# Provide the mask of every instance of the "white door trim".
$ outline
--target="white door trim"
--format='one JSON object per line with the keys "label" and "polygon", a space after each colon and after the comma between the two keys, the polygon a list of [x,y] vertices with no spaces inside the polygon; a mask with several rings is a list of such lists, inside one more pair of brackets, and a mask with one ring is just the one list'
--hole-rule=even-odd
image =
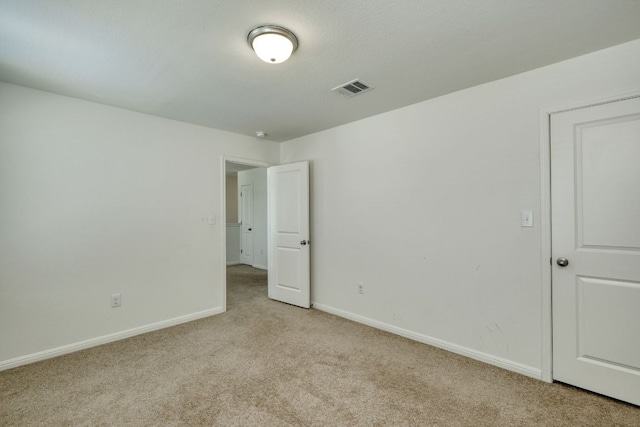
{"label": "white door trim", "polygon": [[540,220],[541,234],[541,273],[542,280],[541,287],[541,380],[548,382],[553,382],[552,337],[552,272],[551,259],[552,255],[551,222],[551,188],[550,145],[551,141],[550,116],[555,113],[619,101],[632,98],[640,97],[640,90],[636,89],[607,96],[588,99],[567,104],[543,107],[540,110],[540,171],[541,193],[541,216]]}
{"label": "white door trim", "polygon": [[220,279],[222,299],[222,311],[226,313],[227,307],[227,286],[226,263],[227,256],[226,253],[226,161],[230,162],[258,167],[268,167],[276,164],[263,161],[222,155],[221,158],[221,213],[220,217],[221,229],[220,251],[221,255],[220,267],[221,275]]}

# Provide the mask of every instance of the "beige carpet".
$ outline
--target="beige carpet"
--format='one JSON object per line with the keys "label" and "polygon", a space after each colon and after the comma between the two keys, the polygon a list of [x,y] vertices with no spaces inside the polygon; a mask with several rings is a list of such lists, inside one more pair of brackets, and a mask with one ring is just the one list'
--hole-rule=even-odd
{"label": "beige carpet", "polygon": [[229,301],[227,313],[0,373],[0,426],[115,425],[221,425],[298,425],[536,426],[640,426],[640,408],[566,386],[541,382],[314,310],[304,310],[266,299],[266,273],[243,265],[229,268]]}

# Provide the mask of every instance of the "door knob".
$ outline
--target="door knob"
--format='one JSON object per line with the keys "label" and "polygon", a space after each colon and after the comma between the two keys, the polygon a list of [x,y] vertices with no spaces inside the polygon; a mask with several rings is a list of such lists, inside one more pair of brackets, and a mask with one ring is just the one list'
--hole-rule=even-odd
{"label": "door knob", "polygon": [[303,246],[307,244],[307,241],[305,240],[303,240],[299,243]]}
{"label": "door knob", "polygon": [[557,259],[557,265],[561,267],[565,267],[569,265],[569,263],[568,259],[564,258],[565,257],[561,257]]}

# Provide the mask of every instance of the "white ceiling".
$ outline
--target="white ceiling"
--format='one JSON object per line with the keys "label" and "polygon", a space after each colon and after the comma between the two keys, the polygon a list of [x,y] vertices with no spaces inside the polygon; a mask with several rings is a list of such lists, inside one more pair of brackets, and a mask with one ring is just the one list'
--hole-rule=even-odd
{"label": "white ceiling", "polygon": [[[118,107],[252,136],[259,130],[267,132],[271,141],[284,141],[493,80],[640,38],[640,0],[312,0],[120,0],[98,1],[76,0],[0,0],[0,80]],[[253,27],[271,22],[292,29],[301,44],[290,60],[277,66],[259,61],[246,42],[246,35]],[[346,99],[329,89],[358,77],[376,87],[374,91]]]}

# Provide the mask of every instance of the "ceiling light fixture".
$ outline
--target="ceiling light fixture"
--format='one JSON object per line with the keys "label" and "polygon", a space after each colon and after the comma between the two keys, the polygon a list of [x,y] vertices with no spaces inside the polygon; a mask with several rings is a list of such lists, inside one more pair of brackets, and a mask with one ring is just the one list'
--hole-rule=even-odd
{"label": "ceiling light fixture", "polygon": [[248,33],[247,40],[249,44],[261,60],[273,64],[281,63],[287,60],[298,47],[298,39],[291,31],[283,27],[272,25],[263,25],[255,28]]}

